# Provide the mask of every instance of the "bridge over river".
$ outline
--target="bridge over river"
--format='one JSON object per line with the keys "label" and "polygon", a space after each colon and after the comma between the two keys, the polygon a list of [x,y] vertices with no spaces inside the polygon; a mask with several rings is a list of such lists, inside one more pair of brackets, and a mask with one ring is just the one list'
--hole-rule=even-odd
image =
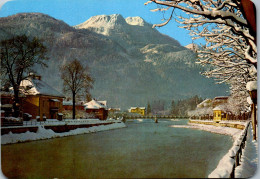
{"label": "bridge over river", "polygon": [[139,115],[134,116],[135,115],[131,116],[124,116],[125,119],[186,119],[190,118],[186,116],[181,116],[165,115],[149,115],[145,116]]}

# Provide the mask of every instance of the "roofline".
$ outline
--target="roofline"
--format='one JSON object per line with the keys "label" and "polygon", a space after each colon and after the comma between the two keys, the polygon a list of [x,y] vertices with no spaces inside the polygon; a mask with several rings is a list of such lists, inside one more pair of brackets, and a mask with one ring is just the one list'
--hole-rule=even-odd
{"label": "roofline", "polygon": [[28,96],[42,96],[53,97],[66,98],[65,96],[55,96],[42,94],[34,94],[36,95],[28,94],[30,95],[25,95],[25,97]]}

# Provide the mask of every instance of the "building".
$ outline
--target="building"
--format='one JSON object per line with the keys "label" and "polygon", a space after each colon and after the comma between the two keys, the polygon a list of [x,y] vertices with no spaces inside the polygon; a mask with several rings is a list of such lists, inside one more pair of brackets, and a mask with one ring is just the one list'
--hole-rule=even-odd
{"label": "building", "polygon": [[21,92],[26,96],[21,100],[23,101],[23,105],[22,107],[23,113],[26,113],[32,116],[32,119],[35,119],[44,120],[44,118],[51,119],[59,119],[60,116],[62,111],[62,106],[64,95],[46,83],[41,80],[41,76],[33,75],[31,75],[28,80],[23,80],[21,83]]}
{"label": "building", "polygon": [[121,110],[121,108],[109,108],[109,110],[108,108],[109,112],[114,113],[122,111]]}
{"label": "building", "polygon": [[215,97],[212,102],[213,110],[213,121],[218,122],[224,120],[228,120],[228,105],[227,107],[228,100],[228,96],[217,96],[219,97]]}
{"label": "building", "polygon": [[13,92],[9,91],[2,91],[0,92],[1,100],[1,105],[0,103],[1,111],[1,115],[2,119],[4,117],[12,116],[13,110]]}
{"label": "building", "polygon": [[131,107],[129,110],[130,113],[136,113],[144,116],[145,115],[146,109],[145,107]]}
{"label": "building", "polygon": [[212,100],[210,99],[205,99],[205,100],[198,104],[195,110],[188,111],[188,115],[193,119],[213,119],[213,113]]}
{"label": "building", "polygon": [[[73,109],[73,103],[70,99],[69,101],[63,101],[63,110],[67,110],[72,111]],[[75,108],[76,110],[80,110],[84,111],[85,109],[84,103],[82,102],[76,102],[75,104]]]}
{"label": "building", "polygon": [[216,107],[213,109],[213,121],[218,122],[222,121],[223,120],[227,120],[228,118],[227,112],[226,111],[223,105],[220,105]]}
{"label": "building", "polygon": [[219,105],[223,104],[227,104],[228,100],[228,96],[219,96],[217,97],[216,97],[213,99],[212,104],[213,108],[214,108]]}
{"label": "building", "polygon": [[97,101],[93,99],[91,101],[84,104],[86,112],[92,114],[94,114],[96,118],[100,119],[101,120],[106,120],[108,116],[108,112],[106,104],[108,103],[105,101]]}

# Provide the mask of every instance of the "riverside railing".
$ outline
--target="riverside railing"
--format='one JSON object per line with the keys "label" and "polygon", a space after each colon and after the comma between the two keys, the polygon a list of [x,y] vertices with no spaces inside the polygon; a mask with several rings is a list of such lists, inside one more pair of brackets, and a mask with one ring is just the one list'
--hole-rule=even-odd
{"label": "riverside railing", "polygon": [[251,121],[247,121],[246,123],[245,121],[244,127],[241,131],[236,137],[232,147],[224,157],[220,160],[218,165],[216,169],[213,171],[211,173],[208,177],[209,178],[235,178],[236,169],[241,163],[242,154],[243,154],[247,139],[250,122]]}
{"label": "riverside railing", "polygon": [[247,126],[245,126],[245,128],[243,132],[236,141],[235,144],[234,148],[233,146],[233,151],[230,152],[230,156],[233,160],[234,158],[234,165],[233,163],[232,173],[230,174],[230,178],[235,178],[235,168],[239,165],[240,165],[241,158],[243,150],[245,147],[245,143],[247,138],[248,130],[250,123],[249,121],[247,124]]}
{"label": "riverside railing", "polygon": [[220,160],[218,165],[216,169],[207,177],[210,178],[235,178],[235,173],[237,166],[239,166],[241,164],[241,160],[243,152],[244,152],[243,149],[245,148],[245,144],[247,139],[250,122],[251,121],[247,121],[244,125],[244,127],[243,129],[236,138],[234,142],[232,147],[226,155]]}

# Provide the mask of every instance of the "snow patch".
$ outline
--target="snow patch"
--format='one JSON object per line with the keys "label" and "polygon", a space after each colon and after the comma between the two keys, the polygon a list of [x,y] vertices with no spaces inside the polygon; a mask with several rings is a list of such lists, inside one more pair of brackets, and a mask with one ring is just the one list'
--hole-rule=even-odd
{"label": "snow patch", "polygon": [[250,105],[254,103],[253,102],[251,98],[252,97],[247,97],[247,101],[249,105],[250,103]]}
{"label": "snow patch", "polygon": [[106,109],[107,108],[106,105],[105,105],[100,102],[93,99],[89,102],[84,104],[86,110],[87,109],[98,109],[102,108]]}
{"label": "snow patch", "polygon": [[36,133],[27,131],[27,132],[24,133],[14,134],[11,132],[7,133],[9,134],[2,135],[1,140],[1,144],[7,144],[23,142],[30,141],[46,139],[50,139],[52,138],[69,136],[74,135],[91,133],[101,131],[126,127],[126,125],[122,122],[118,122],[116,123],[111,124],[107,125],[103,125],[86,128],[78,128],[74,130],[68,131],[70,132],[59,133],[55,133],[53,130],[49,129],[45,129],[44,126],[38,126],[38,129]]}
{"label": "snow patch", "polygon": [[147,23],[144,21],[145,20],[138,16],[136,17],[128,17],[125,19],[128,24],[131,25],[143,26]]}
{"label": "snow patch", "polygon": [[[169,127],[180,128],[186,128],[197,129],[206,131],[210,132],[215,133],[226,135],[231,135],[233,137],[234,141],[238,136],[241,131],[242,130],[228,127],[220,127],[211,125],[197,124],[193,123],[189,123],[189,125],[172,125]],[[212,122],[213,124],[213,121]]]}
{"label": "snow patch", "polygon": [[246,89],[249,91],[257,90],[257,81],[249,81],[246,85]]}
{"label": "snow patch", "polygon": [[248,136],[246,141],[244,150],[242,151],[243,155],[241,156],[241,160],[240,165],[236,167],[235,173],[235,177],[238,178],[249,178],[253,176],[256,173],[258,165],[258,145],[257,141],[253,140],[252,130],[252,126],[250,125],[248,132]]}

